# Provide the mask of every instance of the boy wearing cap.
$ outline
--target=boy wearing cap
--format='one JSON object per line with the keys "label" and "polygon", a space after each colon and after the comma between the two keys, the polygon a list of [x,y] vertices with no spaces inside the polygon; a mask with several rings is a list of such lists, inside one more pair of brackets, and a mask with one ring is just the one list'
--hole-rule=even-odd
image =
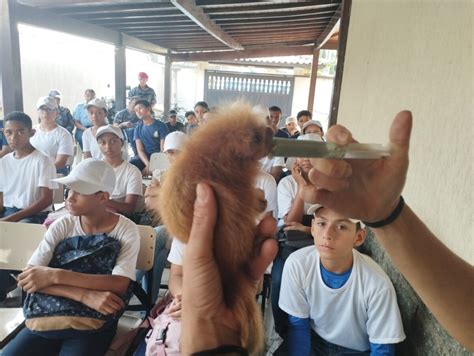
{"label": "boy wearing cap", "polygon": [[289,134],[290,138],[297,138],[300,134],[299,129],[300,129],[298,125],[297,120],[295,117],[287,117],[285,121],[285,125],[286,127],[282,129],[284,131]]}
{"label": "boy wearing cap", "polygon": [[89,118],[93,125],[93,126],[85,130],[82,137],[83,143],[83,152],[84,158],[88,158],[103,159],[103,156],[99,147],[97,143],[96,136],[97,130],[101,127],[107,125],[107,106],[105,101],[99,98],[95,98],[87,103],[86,107]]}
{"label": "boy wearing cap", "polygon": [[61,99],[62,99],[62,95],[60,91],[56,89],[49,91],[48,96],[53,97],[57,103],[58,111],[58,115],[56,118],[56,123],[60,126],[66,129],[72,136],[72,132],[75,126],[73,117],[69,109],[65,107],[60,105]]}
{"label": "boy wearing cap", "polygon": [[166,124],[168,128],[169,133],[175,132],[176,131],[185,132],[184,124],[178,121],[177,120],[177,112],[174,110],[170,110],[169,114],[168,115],[168,121]]}
{"label": "boy wearing cap", "polygon": [[56,100],[50,96],[40,97],[37,103],[37,108],[40,120],[40,124],[35,127],[35,134],[30,140],[31,144],[42,153],[48,157],[53,161],[58,173],[67,174],[66,164],[69,157],[73,156],[74,151],[73,144],[73,140],[71,135],[66,129],[61,126],[58,126],[56,120],[58,109]]}
{"label": "boy wearing cap", "polygon": [[322,126],[320,122],[316,120],[310,120],[306,122],[305,122],[302,127],[302,133],[305,134],[316,134],[322,137],[324,136],[324,134]]}
{"label": "boy wearing cap", "polygon": [[364,242],[366,232],[358,222],[320,205],[314,205],[307,212],[315,215],[310,229],[316,246],[309,246],[292,253],[287,259],[284,267],[280,294],[279,305],[289,316],[288,346],[290,355],[328,355],[332,354],[371,355],[395,355],[395,344],[404,340],[405,336],[394,288],[389,278],[371,258],[353,249]]}
{"label": "boy wearing cap", "polygon": [[143,72],[139,72],[138,77],[139,85],[131,89],[128,94],[128,98],[137,97],[142,100],[148,101],[152,107],[156,104],[156,96],[155,92],[152,88],[147,85],[148,77],[147,73]]}
{"label": "boy wearing cap", "polygon": [[139,119],[136,115],[134,107],[138,97],[131,97],[126,108],[118,112],[115,116],[113,122],[114,125],[117,126],[124,131],[126,135],[126,139],[130,144],[132,148],[133,152],[136,157],[137,154],[136,145],[133,138],[134,130],[135,126],[139,123]]}
{"label": "boy wearing cap", "polygon": [[0,179],[0,210],[0,221],[36,223],[42,224],[51,208],[53,194],[52,189],[57,189],[57,184],[50,181],[56,177],[56,170],[51,160],[33,147],[30,143],[30,138],[35,134],[30,117],[23,112],[13,112],[6,115],[4,119],[4,133],[9,145],[13,152],[7,154],[0,161],[0,172],[2,172],[2,179]]}
{"label": "boy wearing cap", "polygon": [[149,168],[150,158],[153,153],[163,151],[165,138],[168,133],[168,128],[164,123],[155,119],[152,115],[152,108],[149,102],[145,100],[137,100],[135,104],[135,111],[141,122],[135,127],[134,138],[137,148],[138,156],[133,158],[130,163],[136,166],[145,176],[151,174]]}
{"label": "boy wearing cap", "polygon": [[34,353],[38,355],[66,354],[71,355],[104,355],[116,331],[117,322],[126,304],[130,280],[134,281],[136,261],[139,249],[139,233],[135,224],[123,216],[109,212],[105,207],[115,186],[115,175],[113,170],[106,162],[87,158],[74,168],[68,177],[55,180],[68,186],[70,190],[66,204],[69,214],[54,222],[47,231],[43,240],[29,261],[28,266],[19,276],[18,285],[28,294],[23,307],[27,325],[4,350],[2,355],[25,355]]}
{"label": "boy wearing cap", "polygon": [[123,154],[122,150],[125,143],[123,134],[121,129],[112,125],[107,125],[99,128],[96,135],[97,142],[105,161],[113,168],[116,177],[116,181],[114,189],[106,205],[107,207],[127,216],[132,216],[136,210],[138,199],[143,196],[142,177],[141,172],[133,165],[123,159]]}

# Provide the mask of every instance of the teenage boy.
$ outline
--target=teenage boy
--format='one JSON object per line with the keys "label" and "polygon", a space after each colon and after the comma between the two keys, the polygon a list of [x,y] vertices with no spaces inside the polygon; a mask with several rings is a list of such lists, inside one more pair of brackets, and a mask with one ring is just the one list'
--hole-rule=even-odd
{"label": "teenage boy", "polygon": [[82,151],[83,146],[82,135],[85,130],[93,125],[89,118],[86,107],[88,102],[95,98],[97,93],[92,89],[86,89],[84,93],[84,102],[77,104],[75,109],[73,113],[74,123],[76,127],[75,136],[76,139]]}
{"label": "teenage boy", "polygon": [[65,129],[72,135],[75,125],[73,117],[70,110],[65,107],[60,105],[62,97],[62,93],[56,89],[54,89],[49,92],[48,96],[53,97],[57,104],[58,109],[57,116],[55,119],[57,124]]}
{"label": "teenage boy", "polygon": [[139,198],[143,196],[142,176],[140,171],[130,163],[123,159],[123,153],[122,149],[125,144],[123,133],[121,129],[112,125],[107,125],[99,128],[96,135],[97,142],[105,161],[114,169],[116,180],[116,184],[108,202],[106,204],[107,207],[116,211],[121,214],[131,217],[136,210]]}
{"label": "teenage boy", "polygon": [[40,124],[35,127],[35,134],[30,140],[30,142],[34,147],[53,161],[58,173],[61,173],[67,176],[67,167],[66,169],[67,160],[74,154],[73,139],[70,133],[63,127],[58,125],[56,120],[58,113],[58,108],[56,100],[50,96],[40,97],[37,103],[37,109],[40,120]]}
{"label": "teenage boy", "polygon": [[314,214],[311,230],[315,246],[309,246],[292,253],[286,261],[283,272],[279,303],[280,308],[289,314],[288,347],[290,355],[330,355],[335,354],[368,355],[395,355],[395,344],[404,340],[405,336],[394,288],[389,278],[371,258],[358,252],[354,248],[361,245],[365,240],[366,232],[358,222],[320,205],[313,205],[307,213]]}
{"label": "teenage boy", "polygon": [[282,113],[281,109],[277,106],[270,106],[268,110],[269,113],[268,118],[270,126],[273,129],[275,138],[276,137],[283,138],[290,138],[290,135],[286,132],[280,129],[279,127],[282,115]]}
{"label": "teenage boy", "polygon": [[2,175],[0,182],[0,215],[0,221],[36,223],[42,224],[51,208],[53,193],[52,189],[57,189],[57,184],[50,181],[56,177],[56,169],[51,160],[33,147],[30,143],[30,138],[35,134],[30,117],[23,112],[13,112],[6,115],[4,119],[4,133],[12,152],[0,159],[0,171]]}
{"label": "teenage boy", "polygon": [[119,127],[125,132],[127,140],[131,146],[134,154],[136,157],[137,153],[135,142],[133,138],[134,130],[135,126],[138,124],[139,120],[136,115],[134,107],[138,97],[131,97],[126,108],[118,112],[115,116],[113,122],[114,125]]}
{"label": "teenage boy", "polygon": [[126,304],[130,281],[134,280],[137,257],[139,249],[139,234],[136,225],[125,217],[108,211],[106,205],[115,185],[115,175],[113,170],[106,162],[92,159],[86,159],[76,166],[67,177],[56,179],[71,188],[66,203],[69,214],[54,222],[49,228],[43,240],[29,261],[26,269],[19,275],[18,285],[28,294],[24,304],[26,326],[8,345],[1,355],[104,355],[116,331],[117,322]]}
{"label": "teenage boy", "polygon": [[168,128],[169,133],[175,132],[176,131],[185,132],[184,124],[178,121],[177,118],[177,112],[174,110],[170,110],[168,116],[168,121],[166,124]]}
{"label": "teenage boy", "polygon": [[141,171],[144,176],[150,175],[151,173],[149,169],[150,157],[153,153],[163,151],[165,137],[168,133],[168,129],[166,125],[160,121],[156,120],[152,115],[152,106],[147,100],[137,100],[135,104],[135,111],[140,121],[134,132],[134,138],[137,148],[138,156],[133,158],[130,163],[136,166]]}

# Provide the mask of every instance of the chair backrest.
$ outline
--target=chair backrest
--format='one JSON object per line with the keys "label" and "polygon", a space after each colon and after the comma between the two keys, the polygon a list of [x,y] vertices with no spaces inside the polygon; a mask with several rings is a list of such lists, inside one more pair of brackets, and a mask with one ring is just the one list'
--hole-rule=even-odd
{"label": "chair backrest", "polygon": [[137,225],[139,231],[140,237],[140,248],[136,268],[143,271],[149,271],[153,267],[156,231],[150,226],[141,225]]}
{"label": "chair backrest", "polygon": [[161,152],[157,152],[159,153],[153,153],[150,158],[149,169],[152,172],[156,170],[165,171],[168,167],[170,163],[168,158],[165,153]]}
{"label": "chair backrest", "polygon": [[57,183],[58,187],[58,188],[53,190],[53,204],[62,204],[65,202],[64,193],[64,185],[60,183]]}
{"label": "chair backrest", "polygon": [[46,227],[42,225],[36,224],[5,222],[0,222],[0,269],[22,270],[26,266],[28,261],[42,240],[46,231]]}

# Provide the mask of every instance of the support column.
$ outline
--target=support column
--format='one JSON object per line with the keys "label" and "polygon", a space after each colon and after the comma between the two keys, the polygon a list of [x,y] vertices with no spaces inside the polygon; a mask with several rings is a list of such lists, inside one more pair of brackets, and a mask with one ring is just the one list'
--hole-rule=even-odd
{"label": "support column", "polygon": [[171,67],[172,62],[171,58],[171,54],[169,50],[168,53],[165,58],[164,81],[164,117],[167,117],[167,115],[170,109],[171,105],[171,84],[172,86],[171,79],[172,76]]}
{"label": "support column", "polygon": [[23,111],[22,83],[21,76],[21,66],[19,42],[19,36],[17,22],[15,18],[15,5],[13,0],[2,0],[0,3],[0,70],[1,94],[3,105],[3,114],[16,110]]}
{"label": "support column", "polygon": [[329,121],[329,127],[337,123],[338,110],[341,91],[344,65],[345,53],[348,34],[349,25],[352,0],[343,0],[342,10],[340,24],[340,29],[338,41],[338,55],[337,62],[336,73],[334,81],[334,86],[333,93],[331,101],[331,107]]}
{"label": "support column", "polygon": [[319,59],[319,55],[320,51],[319,50],[315,48],[313,51],[313,55],[311,71],[310,84],[308,101],[307,108],[308,111],[312,112],[313,110],[314,103],[315,89],[317,77],[318,65]]}
{"label": "support column", "polygon": [[114,49],[115,51],[115,104],[116,110],[123,110],[126,106],[126,58],[125,47],[122,42],[122,38],[120,38],[120,45],[115,45]]}

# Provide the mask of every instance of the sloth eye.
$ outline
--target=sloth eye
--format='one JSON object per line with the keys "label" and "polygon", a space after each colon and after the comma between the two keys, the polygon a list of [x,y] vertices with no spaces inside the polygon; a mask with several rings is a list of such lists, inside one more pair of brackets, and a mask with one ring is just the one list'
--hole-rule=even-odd
{"label": "sloth eye", "polygon": [[253,142],[257,144],[261,143],[262,141],[262,136],[260,134],[256,134],[253,138]]}

